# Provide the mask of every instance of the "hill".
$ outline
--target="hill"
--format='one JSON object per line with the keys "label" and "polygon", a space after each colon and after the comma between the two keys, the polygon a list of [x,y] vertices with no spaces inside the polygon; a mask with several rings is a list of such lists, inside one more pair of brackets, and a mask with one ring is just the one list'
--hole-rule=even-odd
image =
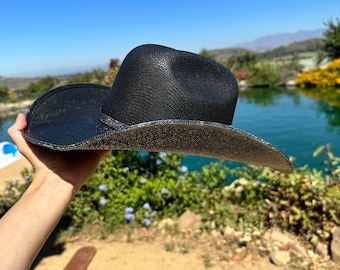
{"label": "hill", "polygon": [[278,47],[286,45],[293,43],[316,38],[323,38],[323,33],[326,29],[317,29],[310,31],[300,31],[292,33],[283,33],[261,37],[252,41],[239,44],[236,47],[242,48],[250,50],[259,52],[263,52]]}
{"label": "hill", "polygon": [[319,47],[322,41],[322,38],[315,38],[297,42],[295,42],[285,46],[280,46],[276,48],[263,52],[259,52],[247,49],[241,48],[229,48],[210,50],[207,52],[217,61],[226,65],[231,56],[243,55],[247,52],[249,52],[257,55],[259,59],[270,59],[292,55],[297,55],[304,56],[300,58],[305,58],[306,56],[311,57],[315,57],[319,51]]}

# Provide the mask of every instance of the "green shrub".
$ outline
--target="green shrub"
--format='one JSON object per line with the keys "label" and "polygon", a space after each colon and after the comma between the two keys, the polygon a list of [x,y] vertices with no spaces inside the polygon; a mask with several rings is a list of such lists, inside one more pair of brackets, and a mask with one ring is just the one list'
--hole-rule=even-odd
{"label": "green shrub", "polygon": [[[329,240],[331,229],[340,225],[340,191],[339,187],[340,173],[340,159],[332,154],[330,146],[319,146],[314,155],[324,155],[326,168],[324,171],[309,168],[305,166],[296,169],[293,174],[287,175],[270,169],[250,165],[230,169],[221,162],[205,166],[199,171],[190,172],[186,166],[181,165],[182,156],[175,154],[141,152],[133,151],[113,151],[102,160],[93,176],[75,196],[65,214],[65,219],[74,231],[80,231],[84,225],[100,225],[103,231],[108,233],[127,224],[135,226],[150,226],[158,219],[180,216],[185,210],[190,210],[201,215],[204,227],[208,230],[213,229],[223,230],[227,225],[236,229],[259,230],[275,225],[303,236],[310,240]],[[9,209],[29,185],[33,173],[26,170],[22,173],[27,182],[21,185],[15,182],[9,183],[4,195],[0,195],[0,215]]]}

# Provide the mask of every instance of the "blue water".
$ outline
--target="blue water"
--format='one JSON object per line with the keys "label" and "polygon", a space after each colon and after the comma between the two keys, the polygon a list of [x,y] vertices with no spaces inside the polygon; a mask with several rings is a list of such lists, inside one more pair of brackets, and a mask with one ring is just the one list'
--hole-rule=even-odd
{"label": "blue water", "polygon": [[[295,158],[295,168],[307,164],[312,168],[320,168],[320,164],[324,159],[321,157],[313,158],[313,152],[318,146],[330,143],[332,151],[336,156],[340,156],[340,108],[331,107],[324,100],[316,100],[305,96],[297,92],[293,89],[278,90],[268,89],[253,89],[240,94],[236,110],[234,115],[233,126],[253,134],[263,139],[272,144],[282,151],[287,155]],[[195,170],[217,159],[199,158],[191,156],[186,156],[183,162],[187,164],[190,170]],[[234,167],[241,164],[233,162],[225,162],[230,166]]]}
{"label": "blue water", "polygon": [[[233,121],[233,127],[249,132],[263,139],[272,144],[281,150],[288,156],[292,156],[296,159],[295,163],[297,167],[307,164],[313,168],[320,168],[320,162],[324,159],[320,158],[313,158],[312,154],[319,145],[330,143],[333,152],[336,156],[340,156],[340,108],[333,107],[323,100],[318,100],[308,97],[292,89],[281,90],[264,88],[265,89],[258,89],[248,90],[240,93]],[[191,170],[199,169],[204,165],[217,160],[208,158],[186,156],[182,162]],[[5,118],[0,118],[0,141],[10,140],[6,132],[8,127],[13,123],[15,116]],[[231,166],[239,165],[239,163],[231,162],[226,162]]]}

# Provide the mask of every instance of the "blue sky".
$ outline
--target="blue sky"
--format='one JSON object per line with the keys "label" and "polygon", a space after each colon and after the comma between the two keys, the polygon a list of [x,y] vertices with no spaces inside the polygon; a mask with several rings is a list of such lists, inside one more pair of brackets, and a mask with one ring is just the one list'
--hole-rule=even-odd
{"label": "blue sky", "polygon": [[175,0],[169,1],[153,0],[102,0],[92,1],[60,0],[56,1],[40,0],[21,1],[17,0],[1,0],[0,5],[0,76],[13,77],[23,76],[27,77],[64,74],[92,69],[98,67],[105,67],[111,58],[123,59],[130,50],[139,45],[147,43],[155,43],[183,50],[199,53],[201,49],[213,49],[230,47],[243,42],[251,41],[262,36],[280,33],[324,28],[324,21],[331,19],[340,18],[340,0],[266,0],[223,0]]}

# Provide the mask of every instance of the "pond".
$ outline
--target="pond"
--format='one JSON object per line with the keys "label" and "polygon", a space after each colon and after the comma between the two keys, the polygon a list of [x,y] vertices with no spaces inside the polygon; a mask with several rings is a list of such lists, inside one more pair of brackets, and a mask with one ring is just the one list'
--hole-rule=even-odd
{"label": "pond", "polygon": [[[293,88],[280,89],[270,88],[255,88],[240,91],[239,97],[233,121],[233,127],[249,132],[263,139],[272,144],[281,150],[288,156],[293,156],[295,159],[295,166],[298,167],[307,164],[312,168],[320,168],[320,162],[324,159],[312,157],[314,150],[319,146],[329,143],[333,152],[336,156],[340,156],[340,107],[329,105],[325,97],[321,98],[314,98],[303,94],[297,91]],[[191,170],[199,169],[204,165],[217,160],[208,158],[190,156],[186,156],[182,162]],[[9,140],[6,130],[14,120],[14,116],[0,118],[0,141]],[[233,162],[226,162],[226,164],[233,167],[241,164]]]}

